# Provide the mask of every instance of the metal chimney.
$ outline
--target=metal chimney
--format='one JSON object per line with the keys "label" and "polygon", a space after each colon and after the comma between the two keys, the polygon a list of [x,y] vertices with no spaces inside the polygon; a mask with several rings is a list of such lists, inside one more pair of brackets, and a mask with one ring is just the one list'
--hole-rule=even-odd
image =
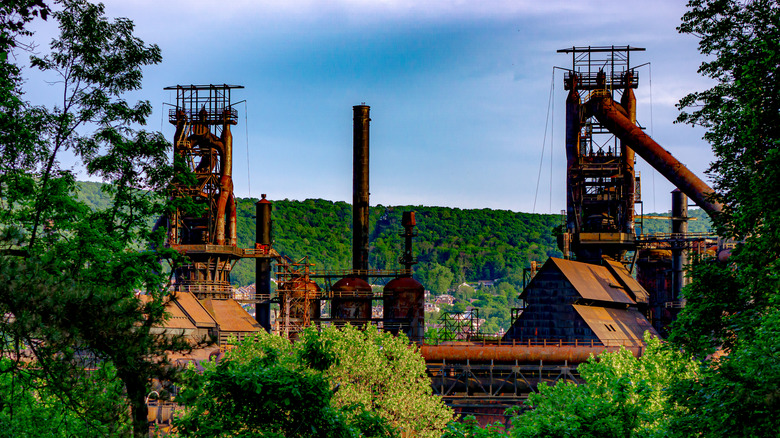
{"label": "metal chimney", "polygon": [[[688,230],[688,212],[687,208],[688,204],[688,197],[677,187],[672,193],[672,204],[671,215],[672,233],[674,239],[680,239],[684,238]],[[687,263],[686,251],[680,245],[672,245],[672,300],[680,300],[681,292],[684,285],[684,267]]]}
{"label": "metal chimney", "polygon": [[[256,297],[257,301],[255,305],[256,312],[255,317],[257,321],[267,332],[271,333],[270,307],[271,259],[267,257],[257,257],[256,262]],[[265,251],[270,250],[271,240],[271,232],[272,222],[271,218],[272,204],[266,199],[266,195],[262,193],[262,198],[256,204],[256,248]]]}
{"label": "metal chimney", "polygon": [[361,278],[366,279],[368,267],[369,248],[368,244],[369,204],[369,126],[370,122],[369,113],[370,107],[365,104],[353,106],[354,117],[353,122],[353,270],[360,271],[357,275]]}

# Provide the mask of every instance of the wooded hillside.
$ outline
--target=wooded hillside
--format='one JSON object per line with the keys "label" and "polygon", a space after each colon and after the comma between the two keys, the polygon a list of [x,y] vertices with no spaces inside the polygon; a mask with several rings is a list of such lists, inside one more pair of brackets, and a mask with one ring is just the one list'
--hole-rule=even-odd
{"label": "wooded hillside", "polygon": [[[523,270],[531,260],[543,261],[550,256],[560,256],[552,230],[560,224],[559,216],[521,213],[501,210],[465,210],[454,208],[414,206],[374,206],[370,212],[370,265],[372,269],[395,269],[399,267],[397,261],[402,252],[401,219],[403,211],[411,210],[416,212],[418,236],[413,243],[420,264],[415,266],[415,274],[431,291],[436,289],[431,272],[441,272],[443,267],[453,274],[444,291],[453,283],[504,278],[513,283],[521,284]],[[306,256],[315,264],[314,270],[351,268],[352,213],[350,204],[317,199],[308,199],[303,201],[285,200],[273,201],[273,224],[274,246],[279,252],[296,259]],[[254,244],[254,199],[238,199],[238,231],[239,245],[247,247]],[[253,283],[254,264],[244,262],[237,265],[233,272],[233,282],[237,285]]]}
{"label": "wooded hillside", "polygon": [[[418,237],[414,241],[414,249],[420,263],[414,267],[415,277],[434,293],[443,293],[449,288],[465,282],[502,279],[518,289],[522,286],[522,272],[533,261],[543,262],[550,256],[562,256],[553,233],[561,223],[560,216],[485,209],[466,209],[418,206],[377,206],[370,209],[370,265],[372,269],[395,269],[400,267],[397,261],[402,252],[401,223],[402,211],[416,211]],[[314,264],[314,270],[351,269],[352,212],[350,203],[311,199],[301,201],[284,199],[273,201],[273,228],[274,246],[279,252],[297,260],[305,256]],[[238,198],[237,202],[238,220],[238,244],[242,247],[253,247],[255,237],[255,199]],[[103,208],[107,202],[99,183],[80,182],[78,197],[94,207]],[[246,259],[237,263],[232,274],[233,285],[242,286],[254,283],[254,263]],[[705,232],[711,229],[710,220],[701,209],[691,209],[688,215],[698,219],[689,222],[689,232]],[[645,219],[643,233],[669,233],[669,220]],[[668,212],[647,215],[669,216]]]}

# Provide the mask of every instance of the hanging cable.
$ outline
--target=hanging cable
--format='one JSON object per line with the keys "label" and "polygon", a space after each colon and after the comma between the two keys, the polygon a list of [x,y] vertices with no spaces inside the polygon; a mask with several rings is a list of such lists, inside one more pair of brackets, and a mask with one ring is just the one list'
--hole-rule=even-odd
{"label": "hanging cable", "polygon": [[533,206],[532,213],[535,213],[535,209],[537,200],[538,192],[540,181],[541,173],[543,165],[544,155],[546,144],[546,140],[548,124],[550,119],[550,111],[552,102],[554,81],[554,74],[555,70],[553,68],[552,74],[551,87],[548,100],[547,115],[543,139],[542,152],[538,174]]}
{"label": "hanging cable", "polygon": [[249,153],[248,130],[248,123],[247,104],[244,100],[245,111],[244,109],[245,119],[245,128],[246,150],[246,159],[247,173],[248,193],[248,197],[251,198],[251,186],[249,158]]}
{"label": "hanging cable", "polygon": [[555,84],[554,75],[555,69],[553,69],[551,89],[551,116],[550,126],[551,124],[550,135],[551,139],[550,144],[550,172],[549,195],[549,213],[553,214],[552,207],[553,181],[553,172],[554,150],[554,134],[555,130],[554,126],[555,114],[555,99],[553,98],[554,94],[554,82]]}

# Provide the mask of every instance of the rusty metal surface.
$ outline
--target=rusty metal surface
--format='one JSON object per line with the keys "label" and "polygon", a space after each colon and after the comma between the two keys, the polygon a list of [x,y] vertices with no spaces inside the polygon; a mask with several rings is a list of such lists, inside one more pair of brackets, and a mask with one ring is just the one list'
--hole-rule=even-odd
{"label": "rusty metal surface", "polygon": [[208,298],[202,301],[203,306],[212,314],[219,327],[220,332],[257,332],[260,328],[259,324],[235,301],[231,299],[227,300],[220,300]]}
{"label": "rusty metal surface", "polygon": [[636,302],[645,304],[649,303],[649,294],[639,282],[633,278],[623,264],[613,260],[606,260],[606,265],[605,266],[620,282],[628,293]]}
{"label": "rusty metal surface", "polygon": [[[687,233],[688,227],[687,219],[688,213],[687,209],[688,205],[688,201],[687,196],[678,189],[675,189],[672,193],[672,207],[671,214],[673,218],[671,221],[673,234],[684,235]],[[685,280],[683,268],[687,263],[687,255],[681,246],[674,246],[672,249],[672,299],[675,300],[679,299]]]}
{"label": "rusty metal surface", "polygon": [[629,345],[638,347],[642,345],[645,331],[649,331],[653,335],[657,337],[657,333],[644,316],[634,309],[616,309],[592,306],[573,305],[573,307],[603,343],[608,345],[613,344]]}
{"label": "rusty metal surface", "polygon": [[241,248],[229,245],[208,245],[204,244],[190,245],[183,245],[171,244],[170,247],[182,253],[190,256],[207,255],[222,255],[227,257],[246,258],[275,258],[279,257],[279,253],[271,247],[263,246],[256,248]]}
{"label": "rusty metal surface", "polygon": [[384,323],[394,335],[401,331],[412,341],[421,341],[424,336],[424,293],[425,287],[412,277],[402,277],[391,280],[385,287],[383,293]]}
{"label": "rusty metal surface", "polygon": [[721,211],[722,204],[707,199],[708,195],[712,194],[713,190],[686,167],[633,123],[618,109],[618,105],[608,97],[598,97],[590,100],[586,105],[590,114],[594,116],[617,137],[631,146],[633,150],[709,214],[711,215]]}
{"label": "rusty metal surface", "polygon": [[372,301],[373,297],[371,286],[364,280],[358,277],[345,277],[332,286],[331,290],[333,294],[333,298],[331,302],[331,314],[333,319],[356,320],[366,320],[371,318]]}
{"label": "rusty metal surface", "polygon": [[[625,188],[624,192],[627,197],[627,204],[634,207],[636,199],[636,184],[634,164],[635,164],[635,153],[625,141],[621,141],[621,153],[626,171],[632,177],[624,179]],[[636,98],[631,86],[634,76],[634,70],[625,71],[625,82],[626,86],[621,97],[621,105],[626,110],[628,118],[632,123],[636,124]],[[633,231],[635,227],[634,208],[632,208],[627,212],[626,221],[626,229]]]}
{"label": "rusty metal surface", "polygon": [[[468,361],[525,362],[537,362],[541,361],[562,362],[567,361],[572,364],[581,363],[587,360],[591,354],[597,355],[605,351],[617,351],[620,346],[560,345],[556,344],[546,345],[523,345],[519,344],[513,345],[483,345],[464,343],[453,343],[449,345],[421,345],[420,351],[426,362],[443,361]],[[640,356],[644,348],[640,345],[635,345],[633,340],[626,348],[636,356]]]}
{"label": "rusty metal surface", "polygon": [[369,216],[369,132],[370,120],[369,115],[370,107],[366,105],[357,105],[353,107],[354,116],[353,123],[353,270],[367,270],[369,266],[368,260],[369,254],[368,238]]}
{"label": "rusty metal surface", "polygon": [[352,276],[343,278],[334,284],[331,288],[335,295],[343,296],[348,293],[352,293],[356,296],[372,296],[372,290],[370,285],[364,280],[361,278]]}
{"label": "rusty metal surface", "polygon": [[[255,245],[257,249],[270,249],[272,240],[272,219],[271,217],[272,205],[266,198],[266,194],[261,194],[261,198],[256,204],[256,238]],[[256,258],[256,291],[258,295],[265,296],[270,296],[271,290],[271,263],[269,258]],[[257,321],[266,331],[270,333],[272,329],[271,324],[271,315],[270,302],[266,300],[264,301],[258,301],[255,305],[255,316]]]}
{"label": "rusty metal surface", "polygon": [[574,189],[574,179],[573,172],[579,163],[581,118],[580,103],[580,96],[577,90],[577,82],[578,78],[575,74],[570,77],[570,91],[567,96],[566,105],[566,117],[565,146],[567,162],[566,167],[567,224],[566,225],[568,233],[575,233],[581,230],[576,209],[576,205],[581,202],[579,193],[576,193]]}
{"label": "rusty metal surface", "polygon": [[176,293],[174,301],[181,309],[192,321],[198,328],[211,328],[216,326],[216,322],[209,312],[205,309],[192,293],[180,291]]}
{"label": "rusty metal surface", "polygon": [[603,301],[627,304],[636,304],[619,283],[605,267],[601,266],[555,258],[549,258],[560,270],[566,278],[583,298],[592,300]]}
{"label": "rusty metal surface", "polygon": [[[164,323],[164,328],[169,329],[189,330],[193,330],[196,328],[184,312],[171,300],[166,304],[165,309],[166,313],[168,313],[168,317]],[[139,298],[142,302],[146,303],[150,301],[151,297],[147,295],[140,295]]]}

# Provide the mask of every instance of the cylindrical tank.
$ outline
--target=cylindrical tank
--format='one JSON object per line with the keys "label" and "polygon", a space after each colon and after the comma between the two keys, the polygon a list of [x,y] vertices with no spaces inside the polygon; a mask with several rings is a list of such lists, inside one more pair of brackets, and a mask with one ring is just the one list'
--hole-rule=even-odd
{"label": "cylindrical tank", "polygon": [[402,332],[413,342],[422,342],[424,335],[424,286],[411,277],[406,276],[392,279],[385,287],[383,294],[383,304],[384,310],[383,325],[385,330],[395,334]]}
{"label": "cylindrical tank", "polygon": [[331,288],[333,295],[331,306],[331,318],[335,320],[342,320],[345,322],[354,321],[360,323],[370,321],[372,312],[372,299],[373,295],[371,287],[366,281],[358,277],[344,277],[334,284]]}
{"label": "cylindrical tank", "polygon": [[[280,284],[278,290],[279,294],[282,298],[282,306],[286,306],[289,301],[289,316],[296,324],[309,325],[311,321],[320,319],[320,288],[314,281],[301,278],[296,278]],[[305,300],[308,298],[308,306]]]}

